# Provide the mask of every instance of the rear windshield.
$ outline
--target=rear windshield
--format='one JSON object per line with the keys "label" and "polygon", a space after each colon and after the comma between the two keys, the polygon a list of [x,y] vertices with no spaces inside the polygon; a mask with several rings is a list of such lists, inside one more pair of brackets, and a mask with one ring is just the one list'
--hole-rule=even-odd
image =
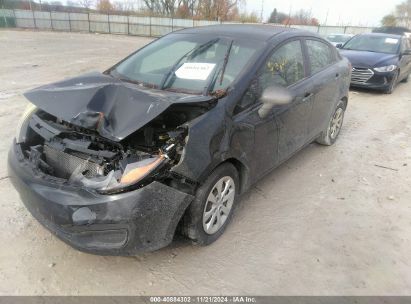
{"label": "rear windshield", "polygon": [[360,35],[353,38],[344,45],[343,49],[352,50],[366,51],[382,53],[395,54],[398,52],[400,44],[400,38],[393,38],[389,36],[385,37],[385,36]]}
{"label": "rear windshield", "polygon": [[239,41],[228,38],[220,38],[201,35],[183,34],[173,34],[160,39],[137,52],[121,63],[112,71],[112,75],[158,89],[180,91],[190,93],[201,93],[207,88],[211,91],[227,88],[239,75],[256,52],[262,47],[262,43],[251,41]]}

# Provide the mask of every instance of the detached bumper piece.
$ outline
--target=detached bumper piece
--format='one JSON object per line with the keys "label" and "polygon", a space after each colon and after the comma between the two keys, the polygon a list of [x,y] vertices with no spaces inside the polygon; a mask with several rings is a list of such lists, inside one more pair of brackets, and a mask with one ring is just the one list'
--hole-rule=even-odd
{"label": "detached bumper piece", "polygon": [[176,189],[155,181],[144,187],[130,192],[112,195],[102,195],[83,188],[70,186],[63,180],[54,179],[35,169],[31,162],[24,158],[20,146],[15,143],[9,153],[8,163],[10,179],[19,193],[24,204],[34,217],[62,240],[78,250],[90,253],[104,255],[133,255],[146,251],[152,251],[166,246],[172,242],[175,230],[180,219],[193,197]]}

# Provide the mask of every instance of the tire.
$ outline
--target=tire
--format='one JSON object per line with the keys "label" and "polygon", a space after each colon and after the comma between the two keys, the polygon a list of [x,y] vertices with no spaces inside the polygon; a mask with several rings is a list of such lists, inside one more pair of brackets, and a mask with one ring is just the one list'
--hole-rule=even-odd
{"label": "tire", "polygon": [[393,78],[389,86],[384,92],[386,94],[392,94],[394,91],[397,85],[399,75],[399,71],[397,71],[397,72]]}
{"label": "tire", "polygon": [[[197,190],[193,201],[186,211],[182,223],[182,234],[192,240],[194,244],[203,246],[208,245],[214,242],[223,234],[233,215],[233,211],[238,197],[239,183],[239,177],[236,169],[231,163],[224,163],[215,169],[205,181]],[[220,196],[227,199],[224,204],[224,199],[219,201],[215,204],[211,201],[218,198],[218,185],[221,181],[225,189],[226,185],[230,187],[226,196]],[[219,218],[223,224],[217,222]],[[224,215],[224,209],[228,213]],[[229,212],[227,210],[230,203]],[[211,197],[215,199],[210,200]],[[218,227],[215,225],[221,225]]]}
{"label": "tire", "polygon": [[400,82],[404,83],[408,83],[410,76],[410,74],[408,74],[406,78],[405,78]]}
{"label": "tire", "polygon": [[346,107],[346,103],[345,102],[341,100],[337,105],[337,106],[330,119],[326,129],[321,134],[319,138],[317,138],[316,142],[322,145],[330,146],[334,144],[336,141],[341,130],[343,123],[344,116]]}

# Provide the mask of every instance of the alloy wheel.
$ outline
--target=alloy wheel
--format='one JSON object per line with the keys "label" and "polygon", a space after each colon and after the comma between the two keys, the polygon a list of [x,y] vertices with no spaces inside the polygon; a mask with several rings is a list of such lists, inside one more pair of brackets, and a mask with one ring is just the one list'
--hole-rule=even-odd
{"label": "alloy wheel", "polygon": [[334,114],[330,124],[330,135],[331,139],[335,139],[338,135],[341,129],[343,121],[344,114],[344,110],[342,108],[338,108]]}
{"label": "alloy wheel", "polygon": [[215,233],[223,226],[230,214],[234,202],[235,194],[235,184],[233,179],[229,176],[225,176],[218,180],[216,184],[212,188],[208,196],[207,200],[205,204],[203,215],[203,228],[206,233],[211,235]]}

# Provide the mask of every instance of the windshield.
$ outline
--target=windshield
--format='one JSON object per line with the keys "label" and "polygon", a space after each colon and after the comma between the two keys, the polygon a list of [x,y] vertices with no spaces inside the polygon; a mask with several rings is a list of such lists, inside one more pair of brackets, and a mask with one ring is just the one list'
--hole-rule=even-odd
{"label": "windshield", "polygon": [[128,81],[159,89],[178,91],[197,94],[202,93],[207,93],[226,88],[234,81],[256,52],[262,45],[253,41],[239,41],[226,38],[218,38],[200,35],[176,34],[167,36],[156,41],[132,55],[118,65],[115,69],[110,72],[112,76]]}
{"label": "windshield", "polygon": [[343,49],[354,50],[375,52],[392,54],[396,54],[398,51],[400,43],[400,39],[398,38],[387,37],[385,36],[360,35],[353,38],[344,45]]}
{"label": "windshield", "polygon": [[344,43],[348,41],[351,37],[352,36],[346,35],[329,35],[325,38],[331,42],[335,42],[335,43],[339,42],[340,43]]}

